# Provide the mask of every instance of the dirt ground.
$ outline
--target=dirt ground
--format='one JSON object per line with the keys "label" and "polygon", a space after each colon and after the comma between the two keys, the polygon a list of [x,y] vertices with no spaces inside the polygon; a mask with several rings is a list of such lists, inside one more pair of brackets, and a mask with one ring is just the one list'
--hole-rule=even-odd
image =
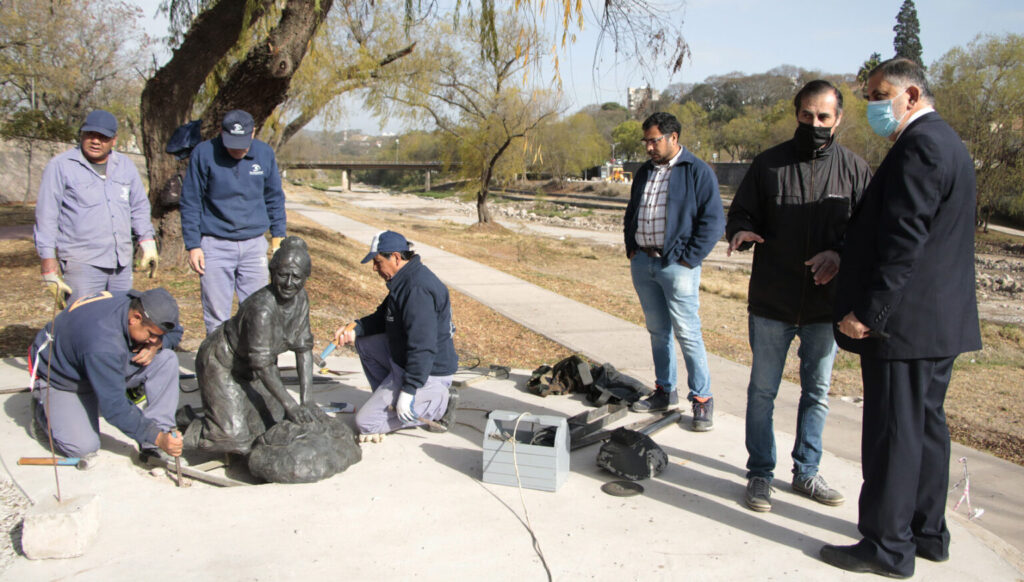
{"label": "dirt ground", "polygon": [[[385,196],[376,209],[358,208],[346,203],[342,194],[291,186],[288,190],[289,199],[341,210],[347,215],[370,224],[402,231],[410,238],[476,260],[640,325],[644,322],[629,276],[628,264],[619,247],[515,233],[505,229],[466,226],[440,216],[428,221],[388,210]],[[954,439],[1024,465],[1024,336],[1021,307],[1024,245],[1012,236],[979,234],[979,299],[982,303],[984,349],[958,358],[945,407]],[[366,243],[326,231],[294,213],[289,217],[289,233],[305,237],[313,255],[314,272],[307,286],[312,304],[311,321],[318,350],[325,346],[336,327],[373,309],[386,293],[383,284],[366,265],[359,264]],[[455,292],[452,304],[460,331],[456,346],[463,362],[507,365],[530,369],[568,356],[568,351]],[[21,356],[36,333],[52,316],[52,307],[38,282],[38,264],[30,239],[0,240],[0,274],[5,280],[5,292],[0,298],[0,357]],[[746,290],[749,273],[733,268],[708,266],[703,272],[701,313],[708,351],[749,366],[750,358],[747,340]],[[196,350],[203,334],[197,277],[184,266],[163,265],[152,281],[137,275],[136,288],[167,287],[180,301],[185,329],[183,349]],[[835,363],[832,396],[860,396],[859,364],[853,356],[841,352]],[[32,207],[0,206],[0,227],[32,224]],[[621,225],[621,214],[594,212],[586,214],[587,223],[604,223],[604,230]],[[560,217],[530,215],[529,203],[517,203],[515,214],[524,220],[559,223]],[[798,380],[794,344],[787,366],[787,379]]]}

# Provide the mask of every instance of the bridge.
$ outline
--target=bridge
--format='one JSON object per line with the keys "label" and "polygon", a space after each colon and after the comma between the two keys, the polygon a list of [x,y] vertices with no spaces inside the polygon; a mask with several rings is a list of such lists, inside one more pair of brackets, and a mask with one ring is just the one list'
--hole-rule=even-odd
{"label": "bridge", "polygon": [[[425,170],[425,191],[431,191],[431,172],[440,171],[445,167],[443,163],[438,161],[417,162],[379,161],[295,161],[287,162],[281,161],[278,166],[283,170],[300,169],[342,170],[341,186],[343,190],[349,191],[351,186],[350,179],[351,172],[357,170],[395,170],[399,171],[420,170]],[[451,164],[455,167],[459,164]]]}

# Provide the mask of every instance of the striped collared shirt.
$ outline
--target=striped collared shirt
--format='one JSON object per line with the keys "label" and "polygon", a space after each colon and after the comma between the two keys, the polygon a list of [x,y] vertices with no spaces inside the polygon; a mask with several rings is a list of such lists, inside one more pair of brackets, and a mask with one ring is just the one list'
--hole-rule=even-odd
{"label": "striped collared shirt", "polygon": [[664,248],[666,203],[671,169],[675,164],[683,150],[682,146],[674,157],[666,164],[654,164],[653,169],[649,174],[639,206],[637,218],[637,229],[635,237],[637,244],[641,247],[651,247],[659,249]]}

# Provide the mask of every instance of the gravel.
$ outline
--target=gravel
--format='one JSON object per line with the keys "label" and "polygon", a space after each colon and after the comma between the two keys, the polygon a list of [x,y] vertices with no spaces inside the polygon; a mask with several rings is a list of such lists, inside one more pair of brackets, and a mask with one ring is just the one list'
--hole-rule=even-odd
{"label": "gravel", "polygon": [[0,529],[5,534],[0,537],[0,577],[20,553],[21,532],[23,515],[31,504],[22,492],[11,482],[5,479],[0,479]]}

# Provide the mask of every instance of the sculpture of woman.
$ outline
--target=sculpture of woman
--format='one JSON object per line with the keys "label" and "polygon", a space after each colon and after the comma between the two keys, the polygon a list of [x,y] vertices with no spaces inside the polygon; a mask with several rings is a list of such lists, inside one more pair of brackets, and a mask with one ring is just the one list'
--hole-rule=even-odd
{"label": "sculpture of woman", "polygon": [[312,354],[313,340],[309,322],[309,301],[304,285],[311,272],[311,261],[306,244],[300,237],[286,237],[269,263],[271,283],[248,297],[239,307],[237,313],[202,341],[196,357],[196,369],[205,415],[192,421],[185,432],[185,447],[203,451],[248,454],[255,439],[284,418],[299,423],[314,421],[312,412],[296,402],[284,387],[277,364],[277,356],[287,350],[294,351],[298,374],[301,403],[310,400],[313,362]]}

